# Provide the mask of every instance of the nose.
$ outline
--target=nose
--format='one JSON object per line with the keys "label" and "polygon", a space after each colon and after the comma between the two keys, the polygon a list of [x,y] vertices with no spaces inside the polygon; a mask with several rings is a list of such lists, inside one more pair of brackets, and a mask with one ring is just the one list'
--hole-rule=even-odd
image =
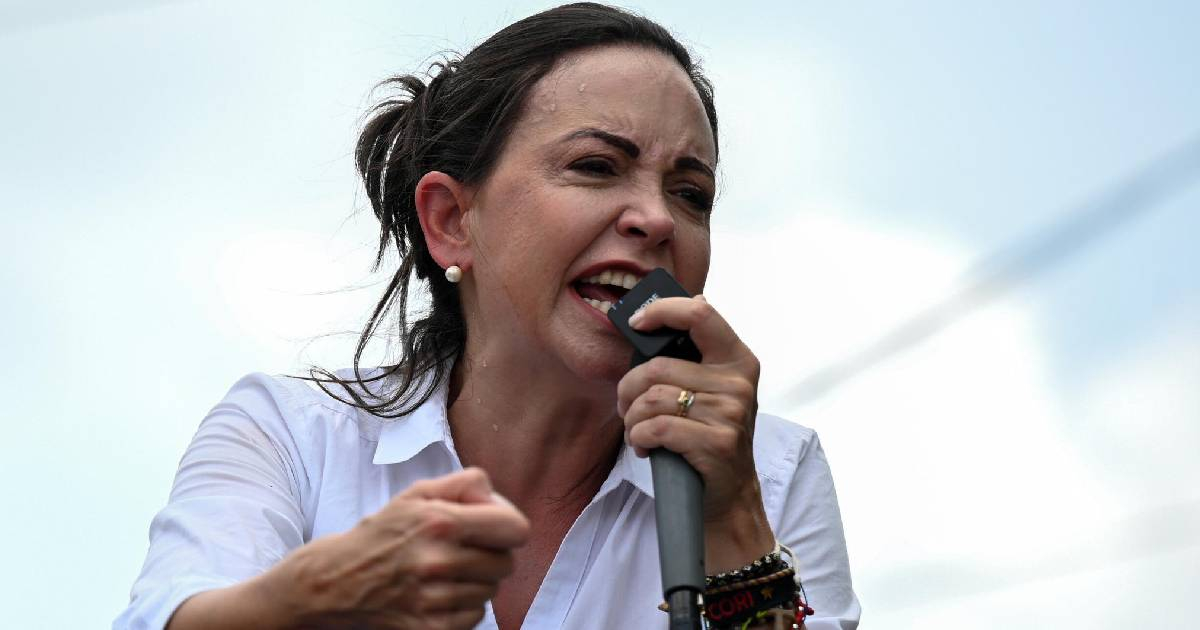
{"label": "nose", "polygon": [[665,201],[660,198],[640,200],[624,210],[618,219],[616,229],[621,236],[640,240],[645,248],[656,248],[669,244],[674,237],[675,229],[675,219]]}

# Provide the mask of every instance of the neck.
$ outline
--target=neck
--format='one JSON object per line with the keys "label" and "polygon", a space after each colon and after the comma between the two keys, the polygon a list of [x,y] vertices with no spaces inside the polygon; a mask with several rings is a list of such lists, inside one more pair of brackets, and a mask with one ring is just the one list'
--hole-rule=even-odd
{"label": "neck", "polygon": [[616,384],[579,381],[561,366],[547,362],[504,360],[499,353],[470,352],[469,348],[452,373],[448,415],[455,446],[464,465],[477,465],[488,472],[497,491],[526,511],[549,510],[574,505],[581,509],[594,495],[608,475],[622,445],[623,423],[616,413]]}

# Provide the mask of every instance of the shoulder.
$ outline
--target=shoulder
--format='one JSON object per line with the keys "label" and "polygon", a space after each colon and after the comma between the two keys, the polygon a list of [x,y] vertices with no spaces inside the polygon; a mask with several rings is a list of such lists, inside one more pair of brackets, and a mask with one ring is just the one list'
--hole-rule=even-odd
{"label": "shoulder", "polygon": [[346,402],[350,398],[335,384],[323,384],[327,391],[312,381],[288,375],[272,375],[264,373],[250,373],[237,380],[214,410],[236,410],[257,424],[268,434],[283,432],[310,436],[314,433],[334,430],[356,432],[361,439],[377,442],[383,420],[361,410]]}
{"label": "shoulder", "polygon": [[759,413],[756,418],[754,438],[754,457],[759,476],[777,484],[786,484],[790,482],[802,460],[818,443],[817,433],[810,428],[771,414]]}
{"label": "shoulder", "polygon": [[780,525],[789,520],[788,514],[802,507],[810,510],[818,506],[827,506],[832,514],[836,513],[836,499],[831,472],[817,433],[812,429],[774,415],[760,413],[756,419],[754,442],[754,456],[765,508],[773,525]]}

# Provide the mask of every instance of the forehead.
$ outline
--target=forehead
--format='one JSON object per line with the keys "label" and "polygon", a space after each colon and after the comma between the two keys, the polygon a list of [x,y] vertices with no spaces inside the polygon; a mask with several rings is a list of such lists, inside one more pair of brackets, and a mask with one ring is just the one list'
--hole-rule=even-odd
{"label": "forehead", "polygon": [[712,163],[715,158],[715,147],[707,116],[699,96],[690,78],[674,58],[657,50],[632,46],[613,46],[580,51],[566,56],[532,88],[521,120],[514,131],[517,138],[557,139],[563,134],[584,127],[592,127],[627,136],[650,152],[688,153]]}

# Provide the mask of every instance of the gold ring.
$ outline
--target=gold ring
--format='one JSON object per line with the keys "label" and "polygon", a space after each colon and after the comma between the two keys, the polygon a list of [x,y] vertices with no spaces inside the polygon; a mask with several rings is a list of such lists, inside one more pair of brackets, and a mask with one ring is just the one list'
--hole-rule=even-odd
{"label": "gold ring", "polygon": [[680,417],[686,418],[690,409],[694,402],[696,393],[685,388],[681,390],[680,394],[677,400],[677,415]]}

